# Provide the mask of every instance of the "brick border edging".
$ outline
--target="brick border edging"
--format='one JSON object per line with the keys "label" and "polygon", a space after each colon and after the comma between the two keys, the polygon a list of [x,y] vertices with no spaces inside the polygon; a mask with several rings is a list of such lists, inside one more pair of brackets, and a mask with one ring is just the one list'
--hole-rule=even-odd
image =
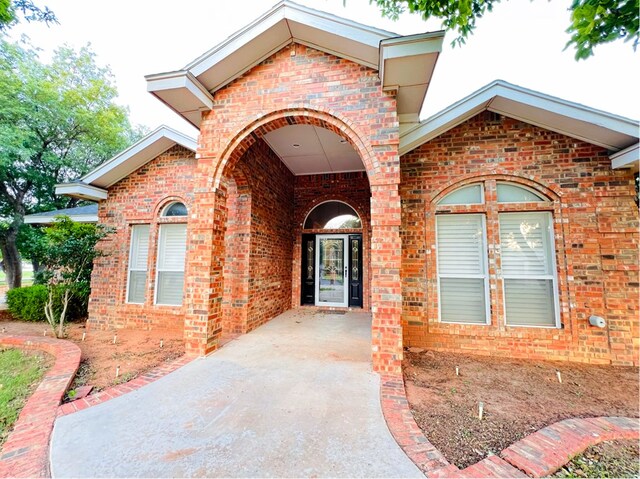
{"label": "brick border edging", "polygon": [[55,356],[55,363],[47,372],[34,392],[27,401],[2,449],[0,457],[0,477],[49,477],[48,449],[50,437],[57,412],[57,408],[77,372],[81,358],[81,349],[71,342],[59,339],[12,335],[0,337],[0,345],[16,347],[21,349],[42,350]]}
{"label": "brick border edging", "polygon": [[57,417],[65,416],[107,401],[111,399],[133,391],[153,382],[189,363],[198,357],[194,356],[184,355],[176,359],[164,363],[140,375],[131,381],[108,388],[95,394],[60,405],[57,409]]}
{"label": "brick border edging", "polygon": [[457,467],[449,463],[439,450],[434,447],[426,437],[415,421],[409,407],[404,385],[403,375],[389,374],[380,376],[381,382],[381,399],[382,411],[388,427],[395,440],[405,453],[427,477],[445,477],[460,470]]}
{"label": "brick border edging", "polygon": [[502,458],[514,466],[534,477],[543,477],[551,474],[567,463],[571,459],[589,447],[604,441],[620,439],[640,439],[640,419],[624,417],[596,417],[583,419],[575,418],[561,421],[544,428],[515,443],[501,452]]}
{"label": "brick border edging", "polygon": [[537,431],[503,450],[499,456],[490,456],[477,463],[462,470],[447,461],[440,451],[432,445],[416,423],[410,410],[404,385],[404,378],[399,375],[381,375],[381,403],[383,414],[389,429],[398,444],[405,453],[427,477],[444,478],[466,478],[499,477],[509,478],[544,477],[553,473],[586,449],[603,441],[619,439],[633,439],[640,440],[640,418],[615,417],[575,418],[560,421]]}

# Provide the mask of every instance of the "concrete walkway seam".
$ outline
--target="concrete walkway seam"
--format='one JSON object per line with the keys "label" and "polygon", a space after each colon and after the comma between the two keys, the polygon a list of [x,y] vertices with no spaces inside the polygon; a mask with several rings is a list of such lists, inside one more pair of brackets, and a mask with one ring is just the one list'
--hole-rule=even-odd
{"label": "concrete walkway seam", "polygon": [[25,405],[0,453],[0,477],[49,477],[48,446],[58,406],[61,402],[78,369],[81,358],[81,349],[69,341],[57,339],[26,336],[2,336],[0,340],[0,345],[22,349],[45,351],[55,357],[55,361]]}

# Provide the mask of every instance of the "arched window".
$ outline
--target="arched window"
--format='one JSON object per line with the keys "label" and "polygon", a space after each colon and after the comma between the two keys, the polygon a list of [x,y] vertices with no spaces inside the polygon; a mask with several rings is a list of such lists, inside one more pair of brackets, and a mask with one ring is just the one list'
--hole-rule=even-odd
{"label": "arched window", "polygon": [[180,217],[187,216],[187,208],[183,203],[179,202],[172,202],[163,209],[161,216],[166,217]]}
{"label": "arched window", "polygon": [[363,227],[360,219],[355,210],[348,205],[339,201],[327,201],[315,207],[308,215],[304,223],[304,229],[359,229]]}
{"label": "arched window", "polygon": [[[449,323],[491,324],[491,309],[489,290],[489,264],[495,265],[499,297],[503,298],[505,321],[508,326],[559,327],[559,321],[552,211],[552,203],[533,189],[512,183],[487,180],[462,187],[444,196],[436,205],[437,266],[440,314],[440,321]],[[487,230],[493,231],[492,236],[499,238],[496,245],[487,242]],[[495,194],[489,195],[488,187],[495,188]]]}

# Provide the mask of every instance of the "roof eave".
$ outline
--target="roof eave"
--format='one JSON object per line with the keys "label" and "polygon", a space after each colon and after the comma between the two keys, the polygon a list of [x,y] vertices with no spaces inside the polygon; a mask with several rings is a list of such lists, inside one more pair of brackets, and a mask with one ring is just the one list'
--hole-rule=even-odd
{"label": "roof eave", "polygon": [[65,196],[86,200],[95,201],[101,201],[107,199],[108,195],[107,190],[100,188],[81,182],[76,182],[72,183],[55,184],[55,191],[56,195]]}
{"label": "roof eave", "polygon": [[[103,188],[107,188],[159,155],[178,144],[194,152],[197,148],[196,140],[167,126],[161,126],[109,160],[105,162],[81,178],[80,182]],[[114,175],[114,171],[119,171]]]}
{"label": "roof eave", "polygon": [[637,172],[640,164],[640,142],[609,156],[612,162],[612,169],[618,169],[630,168]]}
{"label": "roof eave", "polygon": [[[412,150],[460,124],[484,110],[492,111],[553,131],[615,151],[622,149],[637,141],[638,133],[638,123],[633,120],[523,88],[500,80],[496,80],[475,92],[430,117],[414,127],[405,131],[400,138],[400,155],[405,154]],[[557,125],[559,117],[569,123],[573,128],[563,128]],[[586,129],[598,130],[600,138],[595,138],[593,134],[584,133]],[[540,121],[532,117],[547,114],[549,121]],[[518,114],[514,111],[519,109],[525,112]],[[527,116],[527,112],[536,114]]]}
{"label": "roof eave", "polygon": [[[384,39],[380,42],[379,53],[379,75],[382,81],[383,90],[397,90],[397,111],[401,123],[413,123],[417,121],[424,102],[439,55],[441,53],[445,32],[440,31]],[[421,74],[414,73],[417,65]]]}

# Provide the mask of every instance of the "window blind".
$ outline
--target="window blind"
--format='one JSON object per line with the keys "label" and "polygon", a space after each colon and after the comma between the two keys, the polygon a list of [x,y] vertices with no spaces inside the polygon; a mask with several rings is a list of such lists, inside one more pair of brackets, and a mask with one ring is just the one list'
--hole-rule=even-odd
{"label": "window blind", "polygon": [[469,323],[476,323],[483,324],[487,322],[487,277],[484,220],[483,215],[449,215],[437,217],[437,242],[440,309],[440,318],[442,322]]}
{"label": "window blind", "polygon": [[128,267],[129,271],[127,289],[127,302],[132,303],[144,303],[145,297],[145,290],[147,275],[147,267],[149,244],[149,233],[150,229],[149,225],[133,225],[131,235],[130,251]]}
{"label": "window blind", "polygon": [[552,256],[554,250],[552,242],[550,214],[543,212],[529,212],[525,213],[499,213],[502,271],[504,289],[506,320],[507,325],[538,326],[556,326],[555,287],[555,274]]}
{"label": "window blind", "polygon": [[173,305],[181,305],[182,301],[184,285],[184,271],[186,252],[186,224],[165,224],[160,226],[157,267],[156,304]]}

